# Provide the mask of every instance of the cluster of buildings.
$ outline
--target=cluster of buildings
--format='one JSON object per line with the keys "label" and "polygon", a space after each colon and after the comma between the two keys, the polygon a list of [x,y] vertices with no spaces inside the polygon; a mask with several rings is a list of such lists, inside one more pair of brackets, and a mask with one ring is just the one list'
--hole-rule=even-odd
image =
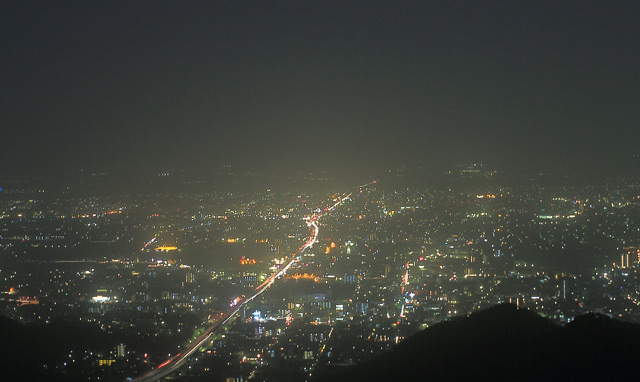
{"label": "cluster of buildings", "polygon": [[[474,166],[447,173],[436,180],[420,174],[391,170],[377,181],[349,190],[321,189],[275,192],[268,188],[239,192],[131,194],[122,196],[78,197],[43,192],[0,194],[0,292],[0,314],[27,324],[63,321],[94,325],[109,337],[108,345],[93,349],[69,349],[76,353],[45,366],[59,373],[67,373],[76,356],[95,378],[119,380],[146,372],[175,355],[231,307],[240,302],[290,258],[311,233],[305,221],[318,215],[318,241],[299,256],[299,261],[265,293],[248,304],[177,373],[182,380],[197,380],[205,375],[217,380],[306,380],[319,370],[363,361],[389,349],[413,333],[441,321],[501,303],[513,303],[565,324],[582,313],[596,312],[630,322],[640,320],[638,271],[640,254],[640,184],[627,180],[595,185],[567,186],[542,185],[536,178],[514,178]],[[327,213],[322,211],[344,197],[344,203]]]}

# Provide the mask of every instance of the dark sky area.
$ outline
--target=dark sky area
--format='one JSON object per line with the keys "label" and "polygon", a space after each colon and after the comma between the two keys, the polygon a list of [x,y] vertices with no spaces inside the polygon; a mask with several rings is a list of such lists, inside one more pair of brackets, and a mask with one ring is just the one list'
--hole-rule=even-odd
{"label": "dark sky area", "polygon": [[640,1],[509,1],[294,1],[288,2],[238,1],[222,2],[138,1],[36,2],[7,0],[0,5],[0,174],[76,171],[80,168],[192,168],[204,171],[223,162],[258,170],[369,169],[402,165],[478,161],[494,165],[539,166],[589,163],[632,155],[640,137]]}

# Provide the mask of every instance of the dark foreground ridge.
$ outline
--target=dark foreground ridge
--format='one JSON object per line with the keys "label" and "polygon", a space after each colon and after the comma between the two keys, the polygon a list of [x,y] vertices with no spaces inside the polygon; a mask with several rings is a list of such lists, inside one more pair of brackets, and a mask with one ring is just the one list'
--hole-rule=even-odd
{"label": "dark foreground ridge", "polygon": [[570,324],[559,326],[533,312],[510,305],[499,305],[486,310],[435,325],[410,337],[392,350],[371,361],[358,365],[319,371],[316,381],[329,380],[333,382],[361,380],[368,381],[440,381],[448,380],[499,381],[614,380],[618,379],[633,380],[638,376],[636,362],[640,355],[640,325],[621,322],[598,314],[588,314],[578,317]]}

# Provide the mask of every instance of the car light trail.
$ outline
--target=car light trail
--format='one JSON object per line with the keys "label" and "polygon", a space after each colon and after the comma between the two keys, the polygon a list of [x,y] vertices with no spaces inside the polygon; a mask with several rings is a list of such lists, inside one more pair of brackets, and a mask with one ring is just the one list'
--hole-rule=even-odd
{"label": "car light trail", "polygon": [[[306,249],[311,247],[317,240],[319,229],[317,221],[324,213],[320,213],[306,220],[307,226],[312,229],[311,235],[308,239],[287,262],[283,267],[266,279],[263,283],[256,287],[253,294],[247,298],[236,299],[237,303],[233,306],[211,326],[188,346],[183,352],[165,361],[156,368],[133,380],[139,382],[157,381],[169,375],[183,365],[193,353],[203,346],[215,331],[221,328],[245,305],[263,293],[295,263],[299,261],[299,257]],[[353,194],[349,193],[330,207],[323,211],[328,212],[332,211]],[[148,244],[154,241],[153,238]]]}

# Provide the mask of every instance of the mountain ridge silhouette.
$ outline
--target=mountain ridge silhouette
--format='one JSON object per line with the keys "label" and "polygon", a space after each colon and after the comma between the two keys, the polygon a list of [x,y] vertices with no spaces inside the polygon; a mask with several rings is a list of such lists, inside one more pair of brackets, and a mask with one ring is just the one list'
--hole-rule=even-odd
{"label": "mountain ridge silhouette", "polygon": [[634,363],[640,356],[640,324],[627,323],[611,319],[603,315],[591,313],[576,317],[571,323],[561,326],[526,309],[519,309],[509,304],[502,304],[465,316],[455,318],[432,326],[411,336],[388,352],[361,364],[336,369],[322,370],[316,375],[317,381],[328,380],[335,382],[359,380],[384,381],[432,381],[457,380],[492,381],[591,380],[636,379],[638,374]]}

